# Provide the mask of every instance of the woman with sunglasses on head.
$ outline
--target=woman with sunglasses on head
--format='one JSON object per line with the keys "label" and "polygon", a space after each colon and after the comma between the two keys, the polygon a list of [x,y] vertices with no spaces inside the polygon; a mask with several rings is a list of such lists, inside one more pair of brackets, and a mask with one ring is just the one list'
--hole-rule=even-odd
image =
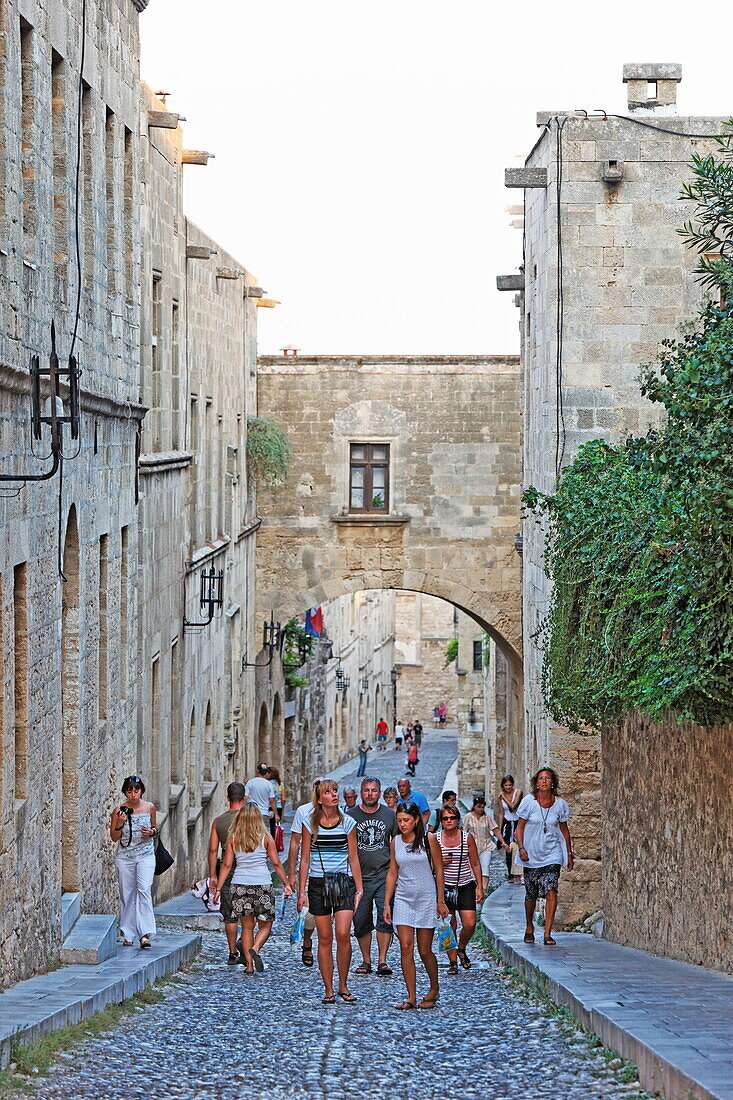
{"label": "woman with sunglasses on head", "polygon": [[[392,839],[390,864],[385,891],[384,920],[396,929],[400,945],[402,971],[407,990],[407,999],[395,1007],[401,1010],[434,1008],[439,997],[438,962],[431,946],[438,917],[449,916],[444,899],[443,863],[437,837],[426,833],[421,811],[415,802],[400,802],[397,808],[397,825],[400,833]],[[417,1002],[417,978],[414,957],[415,937],[419,954],[430,980],[429,990],[421,1001]]]}
{"label": "woman with sunglasses on head", "polygon": [[[440,830],[437,834],[444,872],[446,904],[451,913],[451,925],[458,941],[458,947],[447,952],[449,960],[448,975],[458,974],[458,959],[464,969],[470,969],[472,964],[467,955],[466,948],[474,933],[476,925],[476,910],[483,900],[482,876],[477,847],[474,837],[460,828],[461,815],[456,807],[447,804],[442,807],[440,817]],[[460,917],[461,925],[459,936],[456,917]]]}
{"label": "woman with sunglasses on head", "polygon": [[335,926],[337,968],[339,981],[338,994],[347,1005],[357,1001],[348,988],[348,975],[352,957],[351,928],[354,913],[363,895],[363,886],[357,846],[356,821],[339,809],[338,783],[327,779],[316,786],[313,796],[313,808],[309,817],[304,820],[299,878],[298,913],[307,906],[315,921],[318,938],[318,963],[325,989],[322,1004],[333,1005],[337,1002],[333,987],[333,930]]}
{"label": "woman with sunglasses on head", "polygon": [[154,839],[158,834],[156,823],[156,809],[153,803],[142,801],[145,786],[140,776],[131,776],[124,779],[122,786],[125,802],[111,813],[110,837],[119,843],[115,859],[120,897],[120,928],[124,946],[133,946],[135,939],[139,936],[140,948],[151,948],[151,936],[155,934],[156,928],[151,892],[155,869]]}

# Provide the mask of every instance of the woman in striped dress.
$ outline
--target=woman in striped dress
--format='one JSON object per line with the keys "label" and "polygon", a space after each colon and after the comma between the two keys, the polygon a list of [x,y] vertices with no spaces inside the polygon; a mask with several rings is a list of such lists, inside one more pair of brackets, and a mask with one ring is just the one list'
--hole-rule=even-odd
{"label": "woman in striped dress", "polygon": [[314,919],[318,936],[318,963],[325,989],[322,1004],[331,1005],[336,1003],[333,985],[332,916],[336,935],[336,955],[339,980],[338,995],[347,1003],[355,1003],[357,999],[350,993],[347,983],[352,954],[350,934],[354,911],[362,896],[362,880],[358,854],[354,819],[339,810],[338,784],[333,780],[325,780],[316,786],[313,797],[313,809],[304,822],[299,880],[298,912],[307,905]]}
{"label": "woman in striped dress", "polygon": [[[444,871],[446,904],[451,911],[451,925],[457,936],[458,944],[457,950],[448,951],[449,963],[448,974],[458,974],[457,959],[465,970],[472,967],[466,949],[475,931],[477,906],[483,901],[482,876],[477,847],[474,837],[460,828],[461,815],[456,807],[446,804],[441,809],[438,838]],[[457,916],[461,921],[460,936],[457,929]]]}

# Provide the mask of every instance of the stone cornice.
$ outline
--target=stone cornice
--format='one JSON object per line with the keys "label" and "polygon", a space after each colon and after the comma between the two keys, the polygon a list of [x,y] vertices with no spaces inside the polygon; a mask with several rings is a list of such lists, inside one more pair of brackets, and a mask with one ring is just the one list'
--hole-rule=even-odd
{"label": "stone cornice", "polygon": [[[81,410],[106,416],[141,421],[147,412],[147,407],[136,402],[123,401],[106,395],[97,394],[81,386],[80,391]],[[30,394],[30,376],[28,371],[6,364],[0,363],[0,389],[22,394]],[[48,380],[42,379],[42,392],[44,397],[49,397]],[[68,393],[68,386],[62,382],[61,389],[64,395]]]}
{"label": "stone cornice", "polygon": [[133,4],[137,11],[142,12],[147,6],[150,0],[133,0]]}

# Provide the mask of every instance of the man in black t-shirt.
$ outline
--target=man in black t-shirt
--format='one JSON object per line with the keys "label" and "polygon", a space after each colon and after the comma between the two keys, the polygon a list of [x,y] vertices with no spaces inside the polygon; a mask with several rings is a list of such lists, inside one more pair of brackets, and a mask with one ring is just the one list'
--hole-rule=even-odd
{"label": "man in black t-shirt", "polygon": [[418,719],[414,724],[413,729],[413,736],[415,744],[419,746],[421,745],[423,728]]}
{"label": "man in black t-shirt", "polygon": [[371,957],[372,933],[375,927],[373,910],[376,904],[376,930],[378,953],[377,975],[390,975],[394,973],[387,963],[386,958],[392,935],[392,928],[384,920],[383,914],[387,873],[389,868],[391,839],[397,832],[395,812],[380,803],[381,785],[379,779],[365,778],[361,786],[361,804],[345,811],[356,821],[357,847],[363,882],[363,895],[354,915],[354,932],[364,959],[354,973],[367,974],[372,972]]}

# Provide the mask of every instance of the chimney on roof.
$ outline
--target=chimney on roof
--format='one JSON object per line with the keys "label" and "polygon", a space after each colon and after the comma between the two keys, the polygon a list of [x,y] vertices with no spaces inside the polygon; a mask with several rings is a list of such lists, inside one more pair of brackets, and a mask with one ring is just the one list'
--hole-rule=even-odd
{"label": "chimney on roof", "polygon": [[682,65],[674,63],[632,63],[623,65],[623,81],[627,86],[629,113],[645,113],[663,116],[676,115],[677,84],[682,80]]}

